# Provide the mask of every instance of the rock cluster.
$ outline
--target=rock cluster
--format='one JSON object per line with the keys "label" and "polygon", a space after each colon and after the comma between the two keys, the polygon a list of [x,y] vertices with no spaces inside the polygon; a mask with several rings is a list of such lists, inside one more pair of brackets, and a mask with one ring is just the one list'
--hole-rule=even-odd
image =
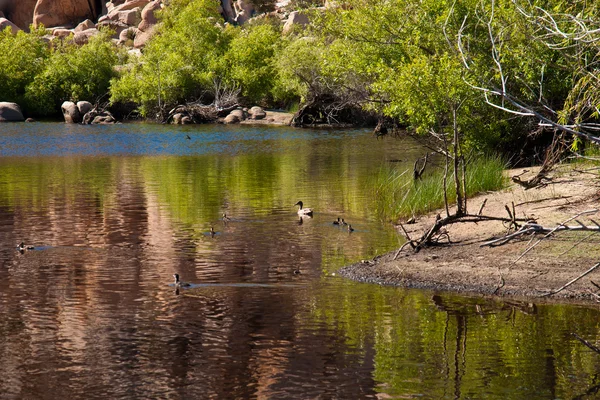
{"label": "rock cluster", "polygon": [[66,101],[60,106],[66,123],[100,124],[109,124],[117,122],[110,112],[106,111],[98,111],[90,102],[84,101],[80,101],[76,103],[68,101]]}
{"label": "rock cluster", "polygon": [[222,121],[223,123],[228,124],[234,124],[239,123],[245,120],[260,120],[266,118],[266,112],[261,107],[255,106],[249,109],[239,107],[231,111]]}
{"label": "rock cluster", "polygon": [[[0,30],[10,27],[14,35],[20,30],[28,30],[30,25],[37,27],[43,25],[48,31],[48,39],[68,37],[72,35],[75,43],[86,44],[90,37],[98,33],[98,29],[104,26],[110,27],[115,33],[113,39],[115,43],[128,45],[129,47],[142,48],[151,36],[158,21],[154,12],[165,7],[166,0],[113,0],[109,2],[102,0],[0,0]],[[250,0],[220,0],[222,16],[227,23],[242,24],[255,17],[262,17],[266,14],[258,15],[256,8]],[[309,21],[307,13],[295,11],[288,14],[285,10],[290,0],[285,0],[275,3],[275,10],[271,13],[282,21],[284,34],[295,31],[294,27],[306,25]]]}
{"label": "rock cluster", "polygon": [[[104,26],[111,28],[115,33],[113,40],[119,44],[127,44],[138,48],[143,47],[151,35],[157,22],[154,12],[163,8],[163,0],[115,0],[107,3],[103,1],[95,0],[6,0],[0,2],[0,29],[11,27],[13,34],[21,30],[27,30],[31,23],[35,27],[42,25],[48,30],[48,38],[58,37],[63,38],[73,35],[74,42],[78,44],[84,44]],[[72,21],[82,21],[75,25]]]}

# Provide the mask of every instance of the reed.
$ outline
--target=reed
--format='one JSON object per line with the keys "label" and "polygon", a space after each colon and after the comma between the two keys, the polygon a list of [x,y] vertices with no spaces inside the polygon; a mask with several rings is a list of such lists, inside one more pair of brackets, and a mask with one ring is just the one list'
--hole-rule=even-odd
{"label": "reed", "polygon": [[[374,195],[375,209],[380,219],[393,221],[427,213],[444,207],[443,178],[443,169],[437,168],[426,174],[419,180],[413,180],[412,168],[402,170],[389,166],[384,166],[379,172],[374,184]],[[501,189],[506,183],[504,172],[506,164],[499,156],[483,156],[471,161],[467,166],[466,186],[467,190],[467,196],[471,197],[479,193]],[[451,203],[455,202],[456,196],[453,184],[453,176],[448,176],[448,198]]]}

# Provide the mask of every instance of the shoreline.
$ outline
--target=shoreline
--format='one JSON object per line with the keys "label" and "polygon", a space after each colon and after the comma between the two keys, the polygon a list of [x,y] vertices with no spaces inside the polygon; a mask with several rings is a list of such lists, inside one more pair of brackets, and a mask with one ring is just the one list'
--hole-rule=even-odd
{"label": "shoreline", "polygon": [[[452,243],[425,248],[415,254],[410,247],[405,248],[394,261],[397,250],[344,267],[338,271],[338,275],[357,281],[410,288],[540,302],[598,304],[600,290],[591,282],[600,283],[600,268],[594,271],[558,293],[550,296],[543,295],[559,288],[582,274],[600,261],[600,236],[593,236],[583,241],[590,233],[562,232],[544,240],[531,251],[519,258],[530,245],[531,235],[496,247],[481,247],[481,244],[492,238],[505,236],[507,230],[500,221],[489,221],[474,223],[461,223],[448,226],[447,231]],[[469,206],[476,210],[487,199],[484,215],[505,216],[504,206],[514,203],[518,217],[534,218],[538,223],[546,227],[554,227],[582,211],[599,208],[600,182],[595,174],[578,172],[572,165],[556,166],[551,182],[544,187],[527,190],[511,181],[507,188],[498,192],[482,194],[469,200]],[[411,237],[419,237],[434,221],[439,210],[417,218],[417,223],[404,226]],[[579,218],[584,224],[591,224],[589,217],[600,222],[600,212]],[[507,177],[521,173],[521,169],[506,171]],[[531,175],[536,170],[530,168],[527,174]],[[538,234],[533,242],[542,237]]]}

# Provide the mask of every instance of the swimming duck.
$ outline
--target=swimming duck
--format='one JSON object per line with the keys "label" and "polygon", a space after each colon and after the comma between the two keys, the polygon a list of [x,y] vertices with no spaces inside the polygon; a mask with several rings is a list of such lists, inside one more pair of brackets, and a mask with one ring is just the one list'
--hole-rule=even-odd
{"label": "swimming duck", "polygon": [[226,213],[224,213],[223,212],[222,217],[223,222],[229,222],[230,220],[230,218],[226,216]]}
{"label": "swimming duck", "polygon": [[180,281],[180,277],[179,274],[176,273],[172,275],[175,279],[175,283],[174,281],[175,286],[180,287],[190,287],[191,285],[191,284],[184,282]]}
{"label": "swimming duck", "polygon": [[341,220],[339,216],[337,219],[337,221],[333,221],[333,224],[336,225],[341,225],[341,223],[342,225]]}
{"label": "swimming duck", "polygon": [[340,225],[348,225],[342,217]]}
{"label": "swimming duck", "polygon": [[350,224],[348,224],[348,232],[353,232],[354,230]]}
{"label": "swimming duck", "polygon": [[30,245],[25,245],[24,242],[22,242],[17,246],[17,250],[20,251],[29,250],[33,250],[34,248],[34,246]]}
{"label": "swimming duck", "polygon": [[214,227],[212,226],[211,225],[210,232],[211,237],[214,237],[216,233],[214,230]]}
{"label": "swimming duck", "polygon": [[295,205],[297,205],[299,206],[298,215],[301,215],[312,216],[313,212],[313,210],[309,208],[303,208],[303,203],[302,201],[298,201]]}

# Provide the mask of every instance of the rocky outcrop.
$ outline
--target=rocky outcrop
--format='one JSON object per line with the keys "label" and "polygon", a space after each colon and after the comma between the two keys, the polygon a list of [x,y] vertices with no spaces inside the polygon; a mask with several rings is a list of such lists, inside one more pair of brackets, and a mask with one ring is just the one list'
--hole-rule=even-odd
{"label": "rocky outcrop", "polygon": [[306,14],[299,11],[294,11],[290,13],[290,14],[282,30],[282,34],[286,35],[294,31],[297,26],[303,26],[309,24],[309,20]]}
{"label": "rocky outcrop", "polygon": [[0,11],[4,16],[4,17],[23,30],[28,30],[33,21],[34,10],[38,1],[39,0],[4,0],[0,2]]}
{"label": "rocky outcrop", "polygon": [[9,122],[24,121],[24,117],[18,104],[9,102],[0,102],[0,122]]}
{"label": "rocky outcrop", "polygon": [[22,30],[19,27],[7,19],[2,17],[0,17],[0,31],[4,31],[7,27],[10,27],[13,35],[15,35],[18,31]]}
{"label": "rocky outcrop", "polygon": [[266,113],[263,108],[257,106],[253,106],[249,111],[248,109],[249,119],[260,120],[265,118],[266,117]]}
{"label": "rocky outcrop", "polygon": [[33,13],[33,24],[37,27],[43,24],[45,27],[68,26],[74,27],[80,21],[87,19],[95,20],[102,14],[102,1],[72,0],[38,0]]}
{"label": "rocky outcrop", "polygon": [[61,106],[61,110],[66,123],[77,123],[81,122],[82,118],[81,114],[78,107],[74,102],[69,101],[65,101]]}
{"label": "rocky outcrop", "polygon": [[93,105],[90,102],[86,101],[78,101],[76,105],[78,110],[79,110],[80,115],[84,115],[91,111],[93,109]]}

